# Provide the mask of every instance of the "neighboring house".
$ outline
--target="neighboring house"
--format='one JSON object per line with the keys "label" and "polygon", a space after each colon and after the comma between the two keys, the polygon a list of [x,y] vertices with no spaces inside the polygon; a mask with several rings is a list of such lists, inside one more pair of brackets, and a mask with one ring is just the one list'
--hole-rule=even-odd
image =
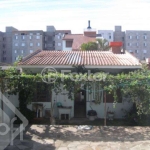
{"label": "neighboring house", "polygon": [[[121,43],[114,43],[114,42],[110,44],[112,47],[111,51],[54,51],[37,51],[28,56],[19,63],[19,67],[20,67],[25,71],[31,71],[34,73],[39,73],[46,67],[52,67],[59,71],[63,70],[71,70],[74,68],[73,65],[84,65],[84,67],[90,71],[97,68],[97,71],[102,71],[110,73],[120,73],[118,72],[133,70],[141,68],[141,64],[140,64],[138,59],[137,59],[128,52],[121,54]],[[72,101],[66,96],[66,92],[68,91],[62,92],[57,95],[53,92],[49,96],[46,86],[43,92],[39,91],[36,96],[32,103],[27,107],[33,111],[35,104],[39,105],[39,109],[43,112],[39,113],[41,117],[46,115],[46,112],[51,109],[50,101],[53,101],[53,103],[61,102],[63,106],[71,106],[71,117],[87,117],[87,113],[91,108],[97,112],[99,118],[104,118],[105,114],[105,105],[103,95],[100,104],[96,104],[91,101],[94,99],[97,88],[93,87],[92,92],[89,92],[88,86],[85,91],[83,89],[78,93],[74,94],[76,100]],[[115,109],[113,107],[113,100],[112,96],[106,96],[106,102],[107,100],[106,106],[110,110],[115,112],[115,118],[122,118],[123,114],[122,109],[129,109],[132,103],[128,103],[125,99],[121,98]],[[57,107],[55,107],[55,111],[54,113],[57,118],[59,116]]]}
{"label": "neighboring house", "polygon": [[62,42],[63,46],[62,49],[63,51],[80,50],[80,48],[83,43],[93,42],[95,41],[96,43],[96,38],[91,37],[87,36],[86,36],[83,34],[71,34],[69,35],[65,35]]}

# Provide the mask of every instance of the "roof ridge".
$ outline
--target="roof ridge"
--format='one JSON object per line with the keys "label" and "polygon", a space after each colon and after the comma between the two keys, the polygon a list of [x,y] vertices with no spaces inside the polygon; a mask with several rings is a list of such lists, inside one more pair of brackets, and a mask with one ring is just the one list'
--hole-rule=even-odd
{"label": "roof ridge", "polygon": [[41,52],[42,51],[44,50],[39,50],[41,49],[37,50],[32,53],[28,55],[24,58],[20,61],[22,62],[19,62],[19,64],[22,63],[28,59],[29,59],[33,56]]}

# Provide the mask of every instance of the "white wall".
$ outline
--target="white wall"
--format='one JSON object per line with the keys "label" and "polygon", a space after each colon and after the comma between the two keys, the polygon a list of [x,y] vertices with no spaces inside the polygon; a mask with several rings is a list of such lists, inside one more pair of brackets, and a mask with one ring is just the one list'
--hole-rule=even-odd
{"label": "white wall", "polygon": [[[122,109],[129,110],[131,108],[132,104],[133,103],[129,103],[127,100],[123,99],[122,103],[117,103],[114,108],[113,103],[106,103],[106,112],[109,106],[109,111],[114,111],[115,113],[115,118],[123,118],[124,113],[123,113]],[[87,111],[92,109],[91,108],[97,112],[98,118],[104,118],[105,116],[105,102],[104,104],[103,99],[100,104],[96,104],[92,102],[87,102],[86,111],[89,112]],[[88,91],[86,97],[87,97],[87,101],[89,101],[93,100],[93,98],[92,94],[89,94],[88,96]]]}
{"label": "white wall", "polygon": [[[61,93],[60,92],[57,96],[54,91],[53,93],[52,91],[52,97],[53,105],[55,102],[54,109],[55,107],[54,112],[54,116],[57,117],[58,117],[59,113],[58,115],[58,109],[56,104],[58,103],[56,102],[61,102],[62,104],[62,106],[72,106],[71,113],[71,118],[74,117],[74,101],[73,101],[69,99],[68,100],[68,95],[64,95]],[[38,102],[38,103],[43,104],[44,108],[43,115],[45,115],[45,109],[50,109],[51,107],[51,102]],[[33,102],[27,106],[31,111],[32,109],[32,105],[33,103],[37,103],[37,102]]]}
{"label": "white wall", "polygon": [[72,49],[72,47],[66,47],[66,41],[64,39],[62,42],[62,50],[64,50],[71,51]]}

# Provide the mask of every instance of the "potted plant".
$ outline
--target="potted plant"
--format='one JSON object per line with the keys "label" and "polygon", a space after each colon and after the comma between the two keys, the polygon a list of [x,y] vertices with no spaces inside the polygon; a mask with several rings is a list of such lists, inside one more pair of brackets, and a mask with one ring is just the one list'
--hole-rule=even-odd
{"label": "potted plant", "polygon": [[113,120],[114,118],[114,112],[112,111],[108,111],[107,114],[109,120]]}
{"label": "potted plant", "polygon": [[93,119],[94,121],[97,115],[97,112],[94,110],[89,110],[87,114],[89,116],[89,120],[93,121]]}

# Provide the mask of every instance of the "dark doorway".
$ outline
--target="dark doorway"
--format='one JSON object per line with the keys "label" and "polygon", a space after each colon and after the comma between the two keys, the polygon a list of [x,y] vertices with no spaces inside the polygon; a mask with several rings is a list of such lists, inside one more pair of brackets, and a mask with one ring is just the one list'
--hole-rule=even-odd
{"label": "dark doorway", "polygon": [[86,117],[86,91],[84,90],[80,90],[75,94],[74,107],[74,117],[77,118],[82,118]]}

